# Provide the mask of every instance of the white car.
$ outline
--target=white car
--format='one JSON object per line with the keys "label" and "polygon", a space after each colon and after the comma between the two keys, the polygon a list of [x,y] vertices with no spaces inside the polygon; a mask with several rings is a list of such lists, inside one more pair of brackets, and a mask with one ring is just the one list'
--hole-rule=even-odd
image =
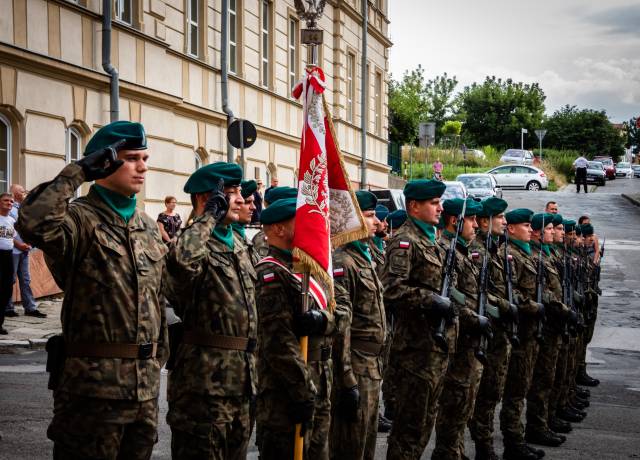
{"label": "white car", "polygon": [[456,181],[462,182],[465,186],[469,195],[475,198],[482,200],[486,199],[492,196],[499,198],[502,198],[503,193],[494,176],[489,174],[472,173],[474,174],[461,174],[456,177]]}
{"label": "white car", "polygon": [[465,199],[469,196],[466,188],[463,182],[457,181],[443,181],[446,186],[445,191],[441,197],[441,202],[448,199],[459,198]]}
{"label": "white car", "polygon": [[536,167],[528,165],[502,165],[487,171],[488,174],[492,174],[495,178],[499,186],[504,189],[522,189],[534,191],[544,190],[548,188],[548,179],[544,171]]}
{"label": "white car", "polygon": [[632,178],[634,177],[634,173],[630,163],[628,162],[620,162],[616,164],[616,177]]}
{"label": "white car", "polygon": [[500,159],[500,163],[514,163],[526,165],[532,165],[534,161],[534,156],[532,152],[527,150],[517,149],[507,149],[504,153]]}
{"label": "white car", "polygon": [[467,149],[466,152],[467,157],[471,158],[472,157],[478,159],[484,160],[486,157],[485,153],[481,150],[477,149]]}

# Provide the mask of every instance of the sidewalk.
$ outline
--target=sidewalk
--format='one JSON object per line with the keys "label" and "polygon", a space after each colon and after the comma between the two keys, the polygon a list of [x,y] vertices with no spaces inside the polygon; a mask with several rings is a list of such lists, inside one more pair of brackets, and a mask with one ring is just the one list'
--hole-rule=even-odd
{"label": "sidewalk", "polygon": [[622,194],[622,196],[633,204],[637,206],[640,206],[640,194]]}
{"label": "sidewalk", "polygon": [[20,304],[16,304],[16,310],[20,316],[16,317],[9,317],[5,318],[4,327],[10,333],[5,336],[0,336],[0,352],[8,348],[44,348],[47,339],[51,336],[61,332],[60,314],[62,305],[62,298],[57,299],[49,299],[38,302],[38,310],[47,314],[47,318],[42,319],[29,316],[24,316],[24,311]]}

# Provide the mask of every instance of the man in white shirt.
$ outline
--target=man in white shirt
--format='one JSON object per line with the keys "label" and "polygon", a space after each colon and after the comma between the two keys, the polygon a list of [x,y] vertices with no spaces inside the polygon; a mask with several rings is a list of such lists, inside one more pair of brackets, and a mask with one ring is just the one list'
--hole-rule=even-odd
{"label": "man in white shirt", "polygon": [[580,185],[583,184],[584,186],[584,192],[588,194],[587,185],[587,174],[588,160],[584,156],[580,156],[574,161],[573,166],[576,170],[575,177],[575,181],[577,189],[577,193],[581,192],[580,191]]}
{"label": "man in white shirt", "polygon": [[2,193],[0,196],[0,307],[0,335],[6,335],[7,331],[3,328],[4,318],[4,306],[11,297],[12,293],[13,260],[12,253],[14,246],[14,236],[15,232],[14,228],[15,220],[9,216],[13,203],[12,195],[8,193]]}

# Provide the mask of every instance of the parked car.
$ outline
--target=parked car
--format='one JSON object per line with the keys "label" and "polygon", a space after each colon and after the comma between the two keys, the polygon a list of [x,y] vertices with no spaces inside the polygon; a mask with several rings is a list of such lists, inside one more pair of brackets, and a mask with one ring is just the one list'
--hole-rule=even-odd
{"label": "parked car", "polygon": [[494,176],[490,174],[485,174],[478,173],[474,174],[461,174],[456,177],[456,181],[462,182],[465,186],[469,195],[473,197],[482,200],[486,199],[492,196],[499,198],[502,198],[502,188],[498,185]]}
{"label": "parked car", "polygon": [[444,181],[446,188],[441,198],[441,201],[448,200],[446,199],[461,198],[466,199],[469,195],[465,186],[463,182],[457,181]]}
{"label": "parked car", "polygon": [[600,162],[596,161],[589,161],[587,169],[587,183],[595,183],[602,186],[606,185],[606,177],[604,169],[604,165]]}
{"label": "parked car", "polygon": [[527,150],[515,149],[507,149],[504,153],[500,159],[500,163],[514,163],[526,165],[532,165],[534,161],[534,156],[532,152]]}
{"label": "parked car", "polygon": [[381,204],[387,207],[391,212],[400,209],[405,209],[405,198],[402,189],[384,189],[382,190],[370,190],[378,199],[378,204]]}
{"label": "parked car", "polygon": [[604,164],[606,178],[613,181],[616,177],[616,168],[612,158],[607,156],[595,156],[592,161],[598,161]]}
{"label": "parked car", "polygon": [[547,189],[548,185],[548,179],[544,171],[534,166],[510,165],[499,166],[487,171],[487,174],[493,174],[499,186],[504,189],[509,188],[520,189],[524,189],[532,191],[537,191]]}
{"label": "parked car", "polygon": [[631,167],[634,173],[634,177],[640,177],[640,164],[632,164]]}
{"label": "parked car", "polygon": [[620,162],[616,164],[616,177],[634,178],[634,173],[629,162]]}
{"label": "parked car", "polygon": [[466,154],[468,158],[473,158],[480,159],[484,160],[486,157],[485,153],[481,150],[477,149],[466,149]]}

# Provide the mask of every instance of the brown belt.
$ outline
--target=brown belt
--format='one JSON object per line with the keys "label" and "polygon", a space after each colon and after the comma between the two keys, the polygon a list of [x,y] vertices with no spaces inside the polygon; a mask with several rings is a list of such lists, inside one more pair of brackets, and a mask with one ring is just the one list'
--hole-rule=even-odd
{"label": "brown belt", "polygon": [[352,349],[368,353],[375,355],[380,355],[383,350],[383,344],[380,344],[369,341],[355,339],[351,339],[351,347]]}
{"label": "brown belt", "polygon": [[190,331],[185,331],[183,341],[184,343],[229,350],[233,350],[246,351],[251,353],[255,351],[256,345],[256,340],[243,337],[228,336],[215,334],[210,334],[202,332]]}
{"label": "brown belt", "polygon": [[156,357],[158,343],[134,344],[112,343],[67,343],[65,346],[67,356],[72,357],[101,358],[143,359],[150,359]]}
{"label": "brown belt", "polygon": [[307,355],[307,362],[320,361],[327,361],[331,356],[331,347],[327,346],[328,347],[322,347],[308,350]]}

